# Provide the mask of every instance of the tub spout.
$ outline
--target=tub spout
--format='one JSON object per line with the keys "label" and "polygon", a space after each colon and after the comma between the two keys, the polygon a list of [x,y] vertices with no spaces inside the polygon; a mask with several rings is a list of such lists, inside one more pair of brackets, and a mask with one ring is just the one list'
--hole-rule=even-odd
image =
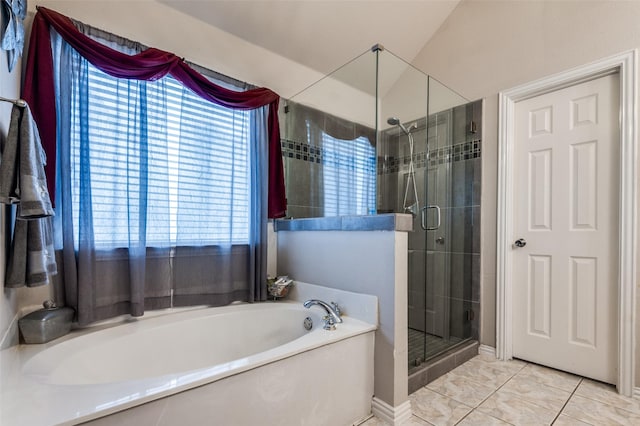
{"label": "tub spout", "polygon": [[341,317],[338,305],[334,303],[328,304],[326,302],[316,299],[311,299],[306,301],[305,301],[303,305],[305,308],[309,308],[314,305],[317,305],[321,307],[325,310],[327,314],[324,318],[325,320],[325,324],[324,329],[331,330],[335,329],[335,324],[344,322]]}

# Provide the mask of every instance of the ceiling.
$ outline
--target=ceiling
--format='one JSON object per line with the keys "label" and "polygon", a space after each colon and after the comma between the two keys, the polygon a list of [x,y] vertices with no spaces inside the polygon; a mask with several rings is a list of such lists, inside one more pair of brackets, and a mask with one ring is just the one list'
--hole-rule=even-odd
{"label": "ceiling", "polygon": [[411,62],[461,0],[370,0],[366,1],[342,0],[157,0],[166,5],[254,44],[322,73],[327,74],[379,43],[405,61]]}

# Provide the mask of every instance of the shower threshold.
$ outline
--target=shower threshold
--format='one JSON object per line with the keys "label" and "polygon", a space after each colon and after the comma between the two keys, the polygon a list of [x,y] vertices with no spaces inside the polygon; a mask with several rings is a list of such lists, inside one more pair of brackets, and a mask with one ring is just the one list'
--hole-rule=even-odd
{"label": "shower threshold", "polygon": [[457,367],[477,355],[478,353],[479,344],[477,340],[469,339],[465,339],[452,346],[443,353],[436,355],[416,367],[409,366],[408,391],[410,394]]}
{"label": "shower threshold", "polygon": [[409,328],[408,333],[408,353],[409,369],[419,366],[422,363],[427,362],[452,348],[468,340],[456,337],[445,338]]}

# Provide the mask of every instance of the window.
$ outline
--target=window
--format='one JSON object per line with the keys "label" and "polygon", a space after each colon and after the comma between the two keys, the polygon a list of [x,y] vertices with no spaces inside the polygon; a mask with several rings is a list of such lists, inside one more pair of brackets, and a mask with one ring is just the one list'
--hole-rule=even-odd
{"label": "window", "polygon": [[[279,214],[284,205],[282,184],[267,178],[269,169],[278,173],[278,161],[272,170],[269,165],[269,147],[278,147],[277,94],[263,87],[244,94],[245,85],[226,77],[204,77],[212,72],[198,72],[169,53],[154,49],[143,57],[130,58],[146,48],[128,40],[80,25],[97,43],[75,34],[76,28],[65,27],[65,39],[54,30],[38,32],[51,34],[55,109],[45,104],[39,113],[55,113],[56,199],[54,225],[56,256],[65,263],[54,285],[59,298],[76,310],[80,325],[122,314],[143,315],[145,310],[190,305],[223,305],[238,301],[265,300],[267,213]],[[46,73],[34,72],[35,66],[27,69],[36,86],[48,91]],[[38,14],[52,20],[54,12],[42,8]],[[153,80],[171,69],[175,75]],[[93,67],[91,60],[116,78]],[[44,132],[51,142],[51,125]],[[41,31],[44,20],[35,20]]]}
{"label": "window", "polygon": [[[132,238],[137,238],[149,247],[218,245],[223,243],[246,244],[249,238],[250,187],[249,134],[251,113],[221,107],[202,99],[169,76],[154,82],[119,79],[105,74],[83,60],[78,66],[85,69],[86,84],[76,84],[71,95],[71,156],[74,229],[78,229],[82,196],[79,181],[89,178],[95,248],[104,249],[127,247]],[[75,232],[77,246],[79,232]]]}
{"label": "window", "polygon": [[361,136],[353,140],[344,140],[335,138],[322,131],[322,138],[324,162],[323,174],[324,178],[324,216],[354,215],[365,215],[375,213],[376,197],[375,183],[376,179],[376,155],[375,148],[365,136]]}

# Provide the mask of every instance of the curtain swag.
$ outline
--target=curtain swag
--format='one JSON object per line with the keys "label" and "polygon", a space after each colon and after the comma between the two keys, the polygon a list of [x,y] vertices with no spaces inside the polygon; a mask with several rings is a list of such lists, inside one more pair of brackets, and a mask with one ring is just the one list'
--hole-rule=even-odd
{"label": "curtain swag", "polygon": [[81,33],[75,26],[70,18],[44,7],[39,7],[33,23],[27,60],[23,94],[23,98],[29,103],[40,133],[42,144],[48,159],[45,169],[50,195],[54,198],[55,190],[56,130],[56,111],[50,29],[55,29],[66,42],[75,49],[94,66],[109,75],[119,78],[154,81],[169,74],[200,96],[209,101],[228,108],[244,110],[250,110],[268,106],[269,163],[268,190],[268,218],[277,218],[285,215],[286,205],[284,177],[278,117],[279,96],[274,92],[266,88],[258,88],[242,92],[233,91],[215,84],[189,66],[185,61],[172,53],[153,48],[148,49],[136,55],[127,55],[104,45]]}

